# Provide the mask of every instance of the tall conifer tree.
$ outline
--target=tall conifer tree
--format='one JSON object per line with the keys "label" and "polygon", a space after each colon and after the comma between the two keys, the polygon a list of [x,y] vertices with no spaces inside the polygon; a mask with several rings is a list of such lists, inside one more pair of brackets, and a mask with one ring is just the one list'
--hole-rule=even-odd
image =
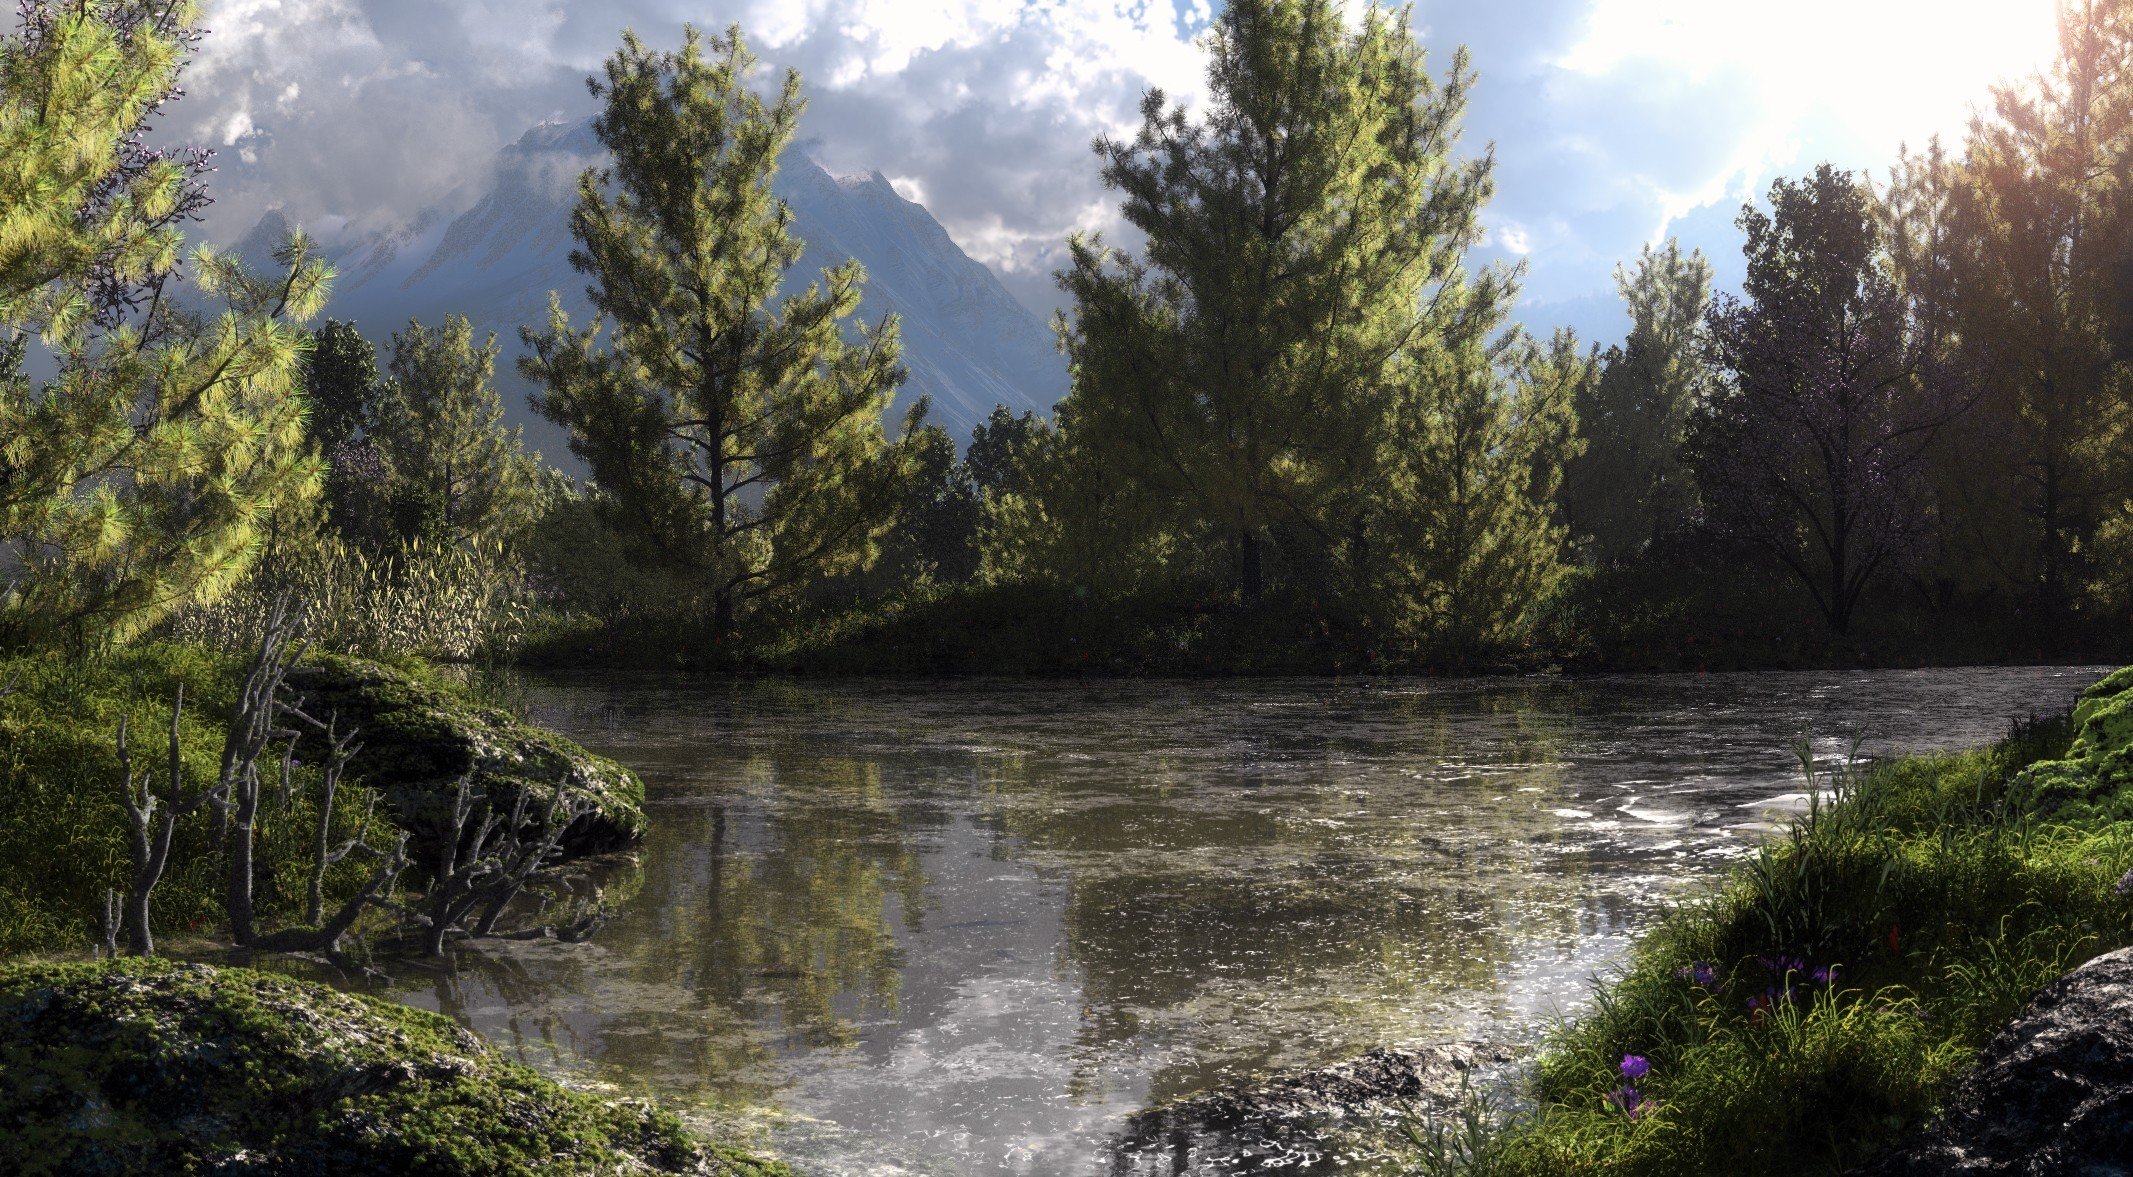
{"label": "tall conifer tree", "polygon": [[1633,270],[1617,267],[1616,284],[1633,324],[1625,342],[1604,354],[1597,378],[1579,386],[1576,399],[1577,427],[1585,448],[1565,469],[1562,497],[1566,524],[1589,560],[1603,565],[1637,558],[1659,534],[1686,524],[1694,501],[1693,481],[1679,460],[1689,414],[1708,388],[1702,321],[1711,296],[1711,267],[1700,251],[1683,252],[1678,241],[1670,239],[1662,250],[1646,247]]}
{"label": "tall conifer tree", "polygon": [[678,52],[652,52],[631,32],[591,88],[605,106],[593,125],[612,162],[582,176],[572,225],[579,247],[572,255],[601,319],[578,331],[554,303],[547,331],[527,331],[523,371],[545,388],[535,407],[565,427],[623,527],[670,569],[686,572],[704,586],[716,639],[730,635],[742,605],[867,565],[898,506],[923,403],[915,408],[899,442],[889,440],[881,420],[905,375],[895,318],[871,327],[855,321],[865,275],[856,260],[827,270],[817,283],[779,298],[786,272],[802,255],[789,208],[771,192],[771,181],[803,107],[798,74],[789,73],[775,99],[766,103],[747,84],[755,64],[737,29],[707,39],[692,27]]}
{"label": "tall conifer tree", "polygon": [[1352,532],[1357,498],[1398,442],[1387,437],[1395,370],[1404,353],[1436,347],[1453,318],[1508,301],[1509,276],[1491,271],[1472,278],[1460,269],[1464,252],[1480,238],[1479,210],[1490,192],[1490,158],[1456,161],[1452,154],[1471,79],[1463,53],[1442,85],[1429,75],[1407,12],[1370,8],[1354,27],[1333,0],[1237,0],[1225,8],[1211,32],[1210,107],[1196,120],[1152,90],[1143,101],[1143,125],[1133,141],[1098,140],[1105,183],[1123,194],[1123,215],[1148,238],[1138,258],[1077,238],[1061,285],[1074,299],[1074,319],[1062,329],[1076,380],[1069,405],[1081,448],[1101,456],[1113,477],[1134,479],[1171,502],[1187,528],[1211,528],[1235,551],[1234,582],[1249,600],[1267,584],[1263,550],[1275,531],[1329,550]]}
{"label": "tall conifer tree", "polygon": [[441,327],[430,328],[415,320],[392,337],[391,380],[385,385],[372,432],[397,494],[403,491],[453,539],[493,540],[530,521],[531,503],[540,474],[537,458],[524,452],[521,429],[504,427],[502,401],[492,381],[498,347],[493,334],[477,347],[470,322],[462,315],[449,315]]}

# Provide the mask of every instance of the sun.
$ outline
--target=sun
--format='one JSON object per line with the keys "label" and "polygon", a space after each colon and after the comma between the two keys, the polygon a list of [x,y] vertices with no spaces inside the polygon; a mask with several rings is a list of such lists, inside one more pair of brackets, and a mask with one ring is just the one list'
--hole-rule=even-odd
{"label": "sun", "polygon": [[1557,64],[1587,74],[1652,68],[1701,79],[1726,75],[1754,88],[1770,111],[1842,128],[1866,145],[1885,146],[1958,132],[1999,82],[2022,78],[2048,66],[2056,52],[2058,0],[1595,0],[1583,40]]}

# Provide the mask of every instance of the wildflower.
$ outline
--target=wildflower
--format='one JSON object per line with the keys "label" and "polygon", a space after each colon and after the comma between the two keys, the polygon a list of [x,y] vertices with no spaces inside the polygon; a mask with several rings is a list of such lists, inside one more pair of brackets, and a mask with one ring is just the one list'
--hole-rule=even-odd
{"label": "wildflower", "polygon": [[1642,1081],[1650,1071],[1650,1063],[1646,1057],[1634,1055],[1625,1055],[1619,1066],[1620,1073],[1631,1083]]}
{"label": "wildflower", "polygon": [[1653,1105],[1642,1096],[1635,1087],[1626,1084],[1608,1093],[1605,1098],[1608,1103],[1620,1109],[1632,1120],[1640,1119]]}
{"label": "wildflower", "polygon": [[2121,896],[2133,894],[2133,869],[2129,869],[2114,886],[2114,891]]}
{"label": "wildflower", "polygon": [[1812,982],[1816,985],[1827,987],[1835,984],[1838,979],[1840,965],[1832,964],[1815,968],[1809,975]]}
{"label": "wildflower", "polygon": [[1717,987],[1717,976],[1715,967],[1709,963],[1698,961],[1677,970],[1677,976],[1699,987],[1708,989]]}
{"label": "wildflower", "polygon": [[1892,924],[1888,934],[1887,941],[1891,955],[1900,954],[1900,929],[1898,925]]}
{"label": "wildflower", "polygon": [[1773,957],[1760,957],[1760,962],[1771,971],[1778,974],[1803,973],[1807,971],[1806,962],[1798,957],[1780,955]]}

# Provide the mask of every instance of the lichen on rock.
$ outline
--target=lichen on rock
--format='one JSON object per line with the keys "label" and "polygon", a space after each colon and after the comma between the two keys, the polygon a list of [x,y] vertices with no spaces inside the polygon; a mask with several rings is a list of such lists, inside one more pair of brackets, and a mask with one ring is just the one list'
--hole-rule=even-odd
{"label": "lichen on rock", "polygon": [[1937,1121],[1863,1171],[1869,1177],[1942,1177],[1953,1174],[2080,1174],[2100,1176],[2133,1172],[2133,949],[2121,949],[2090,961],[2045,989],[2025,1011],[1988,1043]]}
{"label": "lichen on rock", "polygon": [[320,655],[291,671],[287,679],[310,715],[324,722],[331,715],[343,732],[351,725],[359,730],[362,749],[350,767],[350,778],[377,790],[394,806],[400,824],[423,837],[447,824],[459,777],[472,773],[472,789],[499,810],[508,810],[522,793],[528,794],[528,813],[539,815],[559,789],[592,800],[595,809],[571,825],[560,846],[568,857],[623,848],[640,841],[645,827],[643,783],[631,770],[551,732],[528,725],[507,711],[477,704],[428,676],[352,656]]}
{"label": "lichen on rock", "polygon": [[701,1177],[791,1177],[785,1167],[696,1139],[669,1114],[636,1104],[612,1104],[572,1091],[504,1058],[445,1017],[273,975],[150,959],[26,966],[0,970],[0,1172],[25,1175],[245,1173],[327,1177],[416,1174],[438,1177],[513,1177],[537,1174],[689,1174]]}

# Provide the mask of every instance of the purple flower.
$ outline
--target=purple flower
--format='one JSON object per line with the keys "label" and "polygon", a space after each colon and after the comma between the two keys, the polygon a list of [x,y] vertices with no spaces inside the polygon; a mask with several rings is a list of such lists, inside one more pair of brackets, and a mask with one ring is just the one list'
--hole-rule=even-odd
{"label": "purple flower", "polygon": [[1632,1083],[1642,1081],[1650,1071],[1650,1063],[1646,1057],[1634,1055],[1624,1055],[1618,1068],[1623,1076]]}
{"label": "purple flower", "polygon": [[1771,971],[1782,975],[1796,972],[1803,973],[1807,971],[1806,962],[1798,957],[1780,955],[1775,957],[1760,957],[1760,962]]}
{"label": "purple flower", "polygon": [[1625,1085],[1612,1091],[1605,1096],[1606,1102],[1620,1109],[1633,1121],[1639,1118],[1652,1106],[1633,1086]]}
{"label": "purple flower", "polygon": [[1709,963],[1698,961],[1677,970],[1677,976],[1699,987],[1708,989],[1717,987],[1717,975],[1715,967]]}
{"label": "purple flower", "polygon": [[1810,974],[1810,978],[1814,984],[1827,987],[1836,984],[1839,974],[1840,965],[1834,964],[1815,968]]}
{"label": "purple flower", "polygon": [[2133,894],[2133,869],[2129,869],[2114,886],[2114,891],[2121,896]]}

